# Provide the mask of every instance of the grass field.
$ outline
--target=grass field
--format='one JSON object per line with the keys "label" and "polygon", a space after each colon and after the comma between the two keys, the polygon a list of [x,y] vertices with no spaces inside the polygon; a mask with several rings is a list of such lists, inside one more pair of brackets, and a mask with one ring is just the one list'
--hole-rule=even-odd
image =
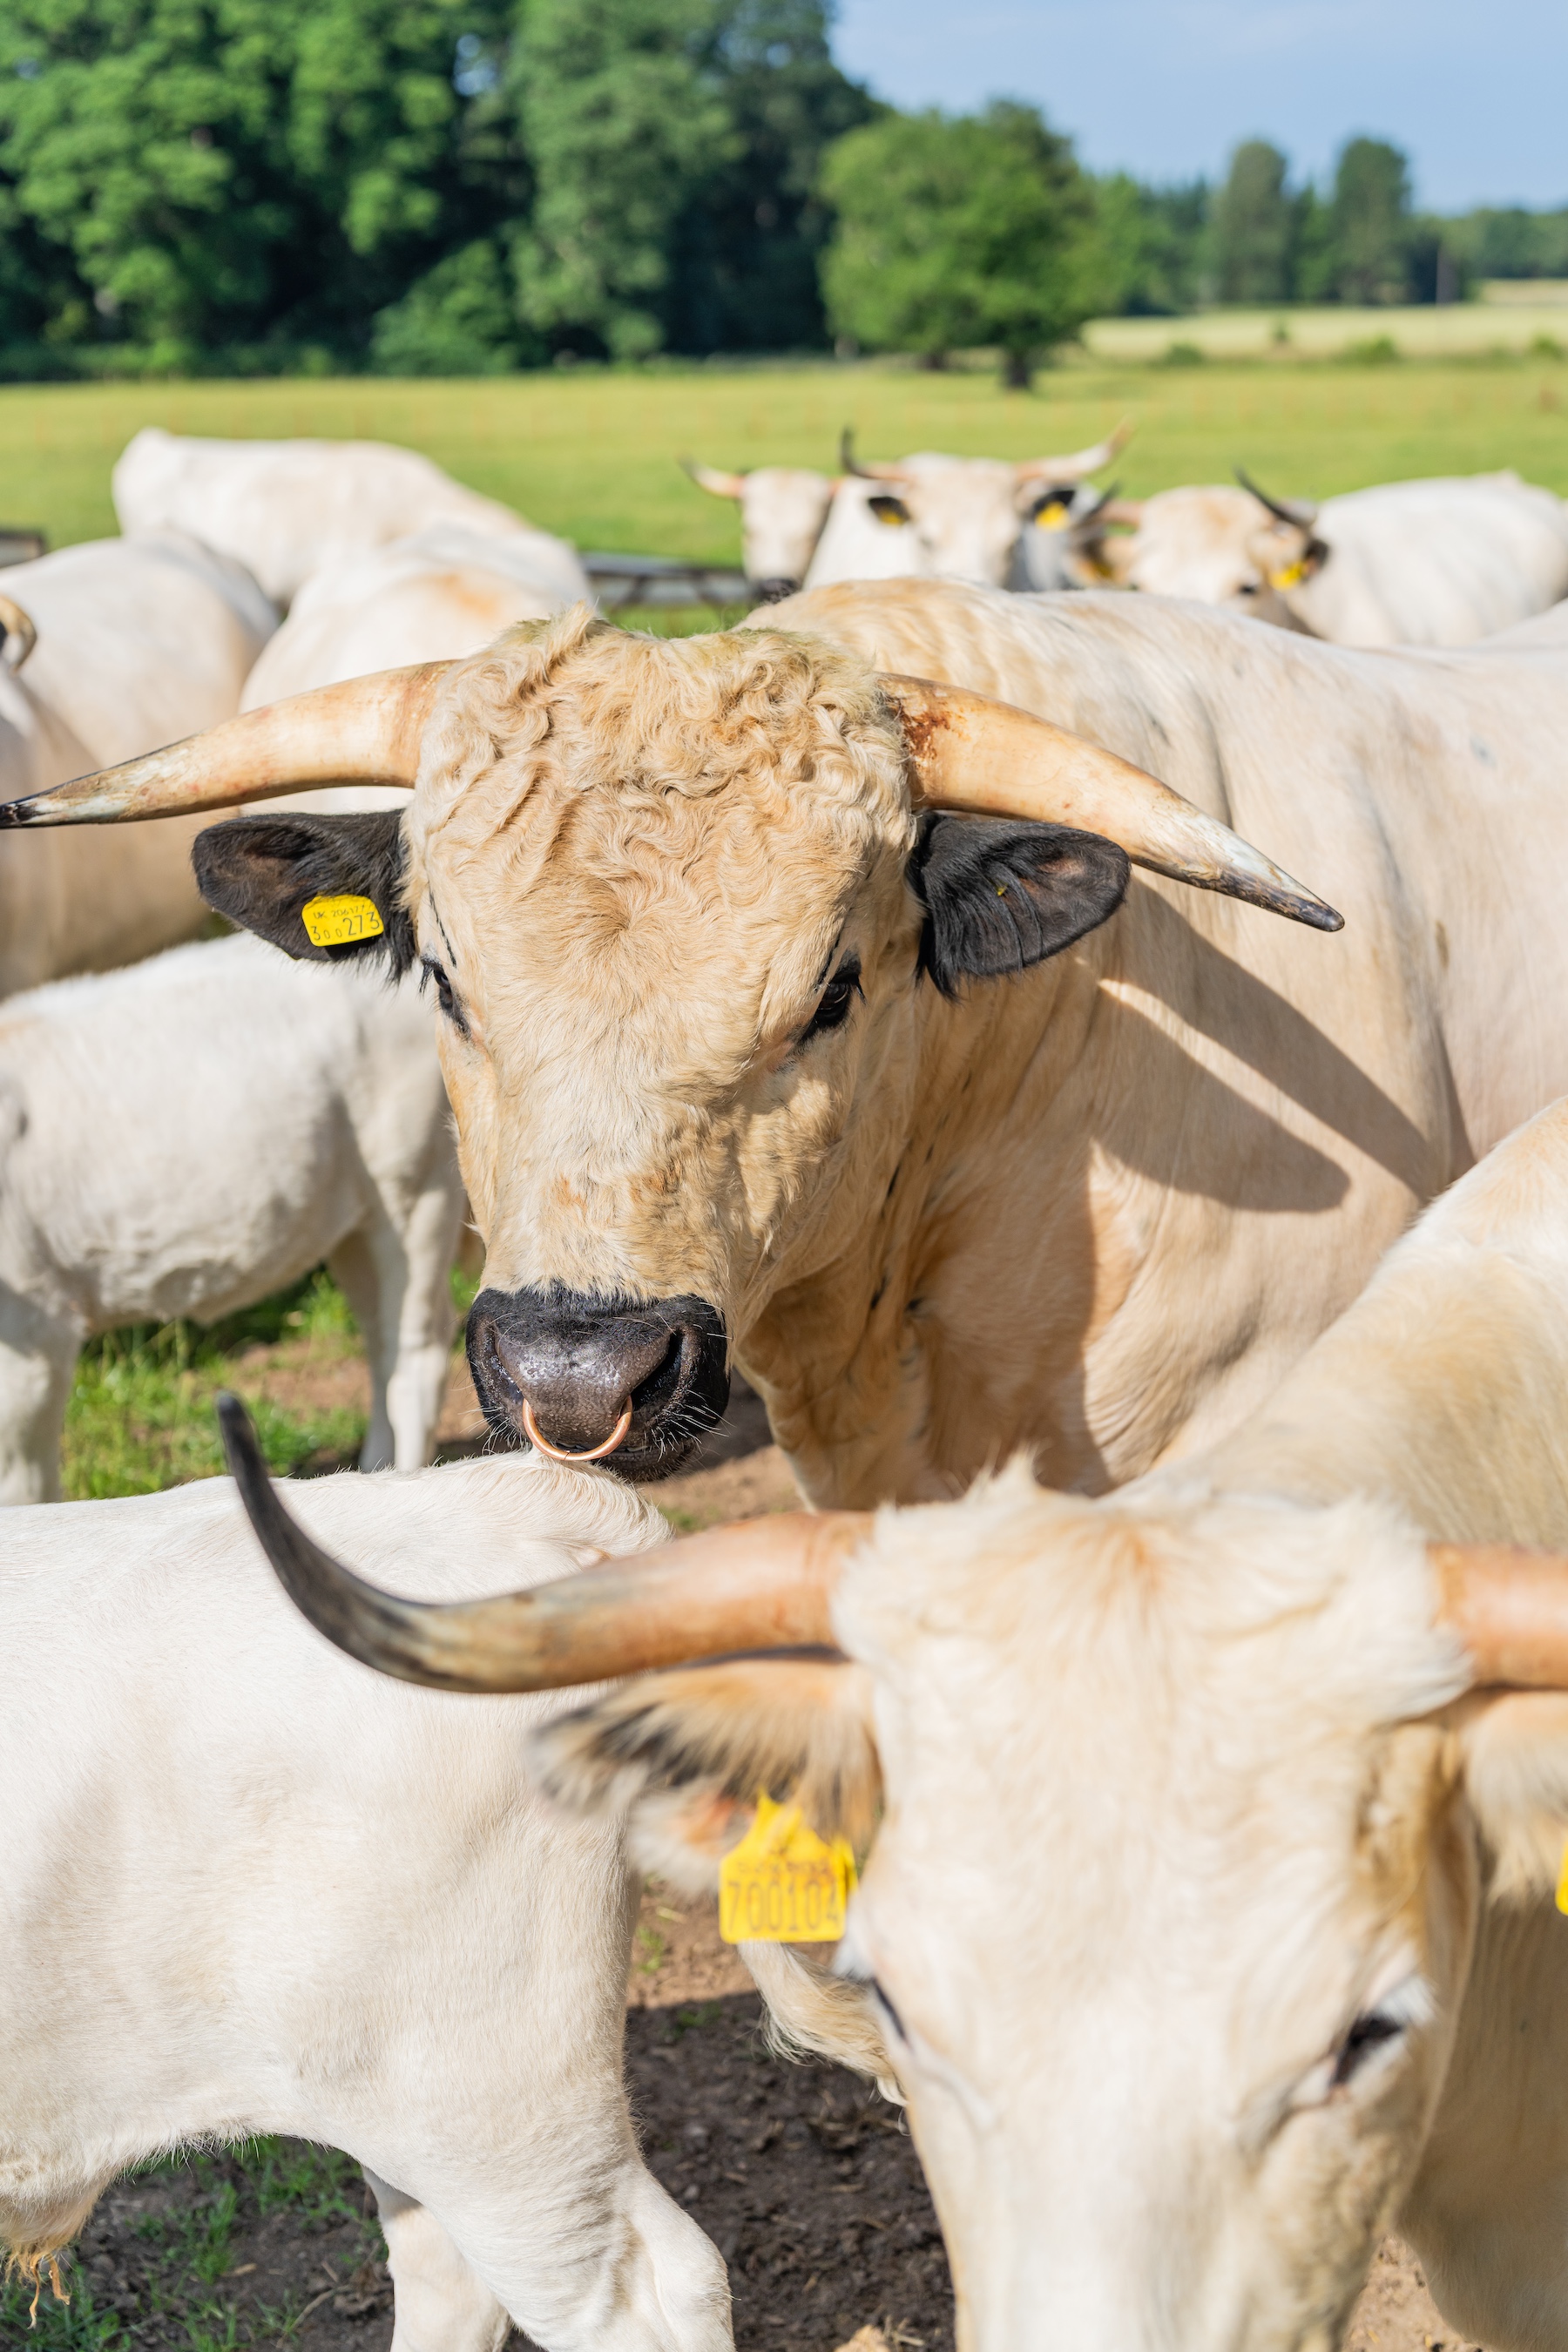
{"label": "grass field", "polygon": [[1032,394],[1007,394],[977,368],[937,373],[883,364],[662,368],[630,373],[593,368],[479,382],[340,381],[0,388],[0,521],[41,525],[54,545],[113,530],[109,471],[128,437],[146,423],[205,435],[363,436],[407,444],[583,547],[733,560],[739,544],[733,508],[695,491],[675,463],[683,452],[733,468],[771,462],[832,468],[842,426],[854,425],[862,455],[885,457],[924,447],[1014,457],[1077,448],[1130,415],[1139,433],[1116,470],[1128,496],[1184,482],[1227,479],[1237,462],[1282,492],[1323,495],[1387,478],[1507,467],[1568,494],[1568,363],[1549,358],[1410,359],[1382,366],[1285,357],[1166,367],[1157,354],[1209,322],[1114,321],[1117,330],[1158,331],[1152,353],[1112,363],[1086,355],[1040,375]]}

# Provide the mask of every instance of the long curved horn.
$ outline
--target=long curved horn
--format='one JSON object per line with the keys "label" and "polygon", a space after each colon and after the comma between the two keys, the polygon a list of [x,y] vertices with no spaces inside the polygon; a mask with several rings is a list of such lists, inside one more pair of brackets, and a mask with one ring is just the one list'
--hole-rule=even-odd
{"label": "long curved horn", "polygon": [[327,784],[368,782],[412,786],[417,772],[421,740],[439,687],[452,662],[436,662],[364,677],[299,695],[230,719],[199,735],[116,767],[0,805],[0,827],[119,821],[218,809]]}
{"label": "long curved horn", "polygon": [[1433,1543],[1426,1549],[1439,1586],[1438,1621],[1458,1635],[1474,1660],[1476,1685],[1568,1690],[1568,1557],[1548,1551],[1501,1544],[1451,1545]]}
{"label": "long curved horn", "polygon": [[28,614],[9,597],[0,593],[0,658],[12,674],[20,670],[34,649],[37,636],[37,628]]}
{"label": "long curved horn", "polygon": [[689,457],[681,457],[678,461],[683,470],[695,484],[710,494],[738,501],[743,495],[746,478],[744,474],[726,472],[701,465]]}
{"label": "long curved horn", "polygon": [[1110,464],[1128,443],[1135,429],[1132,420],[1123,418],[1109,437],[1097,445],[1073,454],[1022,462],[1015,467],[1015,478],[1019,484],[1040,478],[1061,482],[1075,481]]}
{"label": "long curved horn", "polygon": [[1234,469],[1237,482],[1277,519],[1295,528],[1310,531],[1315,522],[1319,509],[1317,502],[1307,500],[1286,502],[1277,500],[1262,490],[1242,467],[1237,466]]}
{"label": "long curved horn", "polygon": [[1094,832],[1119,844],[1132,862],[1190,885],[1222,892],[1328,932],[1342,929],[1343,918],[1219,822],[1121,758],[1013,706],[915,677],[884,675],[879,682],[900,710],[919,806],[970,813],[1016,815]]}
{"label": "long curved horn", "polygon": [[454,1692],[510,1693],[556,1688],[742,1652],[834,1644],[829,1603],[842,1566],[870,1529],[870,1513],[783,1514],[705,1532],[651,1552],[522,1591],[468,1601],[432,1603],[405,1600],[373,1586],[333,1559],[287,1513],[272,1484],[245,1406],[225,1391],[216,1399],[226,1456],[253,1529],[290,1599],[317,1629],[351,1655],[391,1677]]}
{"label": "long curved horn", "polygon": [[910,478],[907,469],[894,464],[859,462],[854,457],[852,427],[845,426],[841,432],[839,455],[841,474],[855,478],[882,481],[903,482]]}

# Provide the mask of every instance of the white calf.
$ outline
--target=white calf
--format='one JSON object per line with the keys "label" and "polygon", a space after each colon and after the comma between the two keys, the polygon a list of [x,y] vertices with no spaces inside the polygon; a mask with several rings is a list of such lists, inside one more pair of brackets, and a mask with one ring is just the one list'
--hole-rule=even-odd
{"label": "white calf", "polygon": [[[519,1767],[525,1734],[555,1703],[512,1699],[484,1706],[383,1680],[338,1654],[297,1616],[256,1546],[230,1483],[214,1481],[157,1496],[0,1517],[0,1652],[12,1664],[0,1696],[0,2242],[32,2273],[79,2230],[102,2188],[138,2158],[193,2141],[277,2130],[342,2147],[367,2166],[382,2212],[396,2294],[394,2352],[498,2352],[513,2320],[549,2352],[729,2352],[728,2293],[721,2257],[643,2166],[627,2111],[620,2055],[635,1895],[616,1829],[565,1822],[531,1797]],[[522,1456],[447,1467],[407,1481],[327,1478],[289,1489],[292,1509],[319,1535],[397,1581],[462,1594],[545,1579],[658,1539],[658,1515],[615,1480]]]}
{"label": "white calf", "polygon": [[365,1340],[374,1404],[361,1464],[411,1471],[429,1459],[455,1320],[448,1280],[463,1217],[463,1192],[430,1029],[433,1014],[411,981],[390,988],[342,965],[289,961],[247,937],[185,947],[120,973],[53,984],[0,1005],[0,1502],[37,1502],[58,1496],[60,1431],[78,1351],[88,1336],[129,1321],[186,1316],[210,1321],[279,1288],[324,1257],[349,1297]]}

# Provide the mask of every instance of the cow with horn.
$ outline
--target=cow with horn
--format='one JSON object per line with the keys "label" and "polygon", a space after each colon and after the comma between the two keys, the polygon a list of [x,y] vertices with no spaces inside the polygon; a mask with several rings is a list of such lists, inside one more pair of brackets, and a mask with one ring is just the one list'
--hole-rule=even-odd
{"label": "cow with horn", "polygon": [[[405,815],[252,815],[204,835],[197,864],[209,902],[294,955],[378,955],[422,966],[442,1006],[441,1051],[488,1278],[468,1318],[469,1358],[491,1428],[647,1476],[678,1465],[723,1407],[731,1352],[760,1392],[806,1492],[822,1504],[942,1496],[1022,1445],[1053,1485],[1100,1490],[1239,1420],[1349,1300],[1415,1210],[1568,1079],[1568,964],[1554,848],[1568,829],[1555,749],[1568,718],[1567,632],[1554,616],[1501,647],[1442,658],[1362,656],[1131,597],[1024,600],[942,583],[804,595],[741,630],[676,641],[628,635],[578,612],[512,632],[473,660],[338,685],[3,813],[13,824],[221,806],[335,781],[411,782]],[[366,899],[376,934],[318,948],[303,919],[316,898]],[[1340,917],[1252,843],[1331,885]]]}
{"label": "cow with horn", "polygon": [[745,472],[728,472],[684,458],[679,463],[693,483],[710,495],[732,501],[739,507],[742,538],[742,563],[752,593],[761,604],[773,602],[800,589],[826,524],[837,486],[832,478],[809,469],[763,466]]}
{"label": "cow with horn", "polygon": [[1317,503],[1273,498],[1238,467],[1238,487],[1184,487],[1136,502],[1110,499],[1079,529],[1083,563],[1121,586],[1220,605],[1343,646],[1466,646],[1530,619],[1568,595],[1568,509],[1552,494],[1509,474],[1383,484]]}
{"label": "cow with horn", "polygon": [[1080,585],[1077,572],[1061,560],[1067,534],[1100,504],[1086,478],[1111,464],[1132,433],[1125,420],[1103,442],[1073,453],[1016,462],[922,452],[890,464],[858,462],[848,427],[840,438],[841,480],[805,580],[808,589],[858,579],[936,575],[1010,589],[1054,588]]}
{"label": "cow with horn", "polygon": [[572,1811],[629,1821],[634,1857],[689,1887],[710,1886],[766,1794],[867,1853],[833,1974],[774,1943],[742,1947],[786,2036],[898,2085],[953,2258],[961,2341],[976,2352],[1040,2352],[1068,2340],[1204,2352],[1305,2352],[1340,2343],[1381,2233],[1402,2229],[1456,2333],[1504,2352],[1538,2352],[1568,2340],[1562,2252],[1568,2207],[1560,2083],[1568,2046],[1568,1930],[1554,1906],[1568,1817],[1568,1105],[1526,1126],[1429,1211],[1270,1401],[1210,1452],[1097,1503],[1040,1491],[1016,1465],[952,1505],[746,1523],[511,1597],[424,1606],[370,1587],[292,1522],[269,1487],[239,1407],[227,1408],[229,1455],[258,1534],[291,1595],[323,1633],[384,1674],[446,1691],[525,1692],[619,1673],[635,1678],[531,1735],[533,1773]]}

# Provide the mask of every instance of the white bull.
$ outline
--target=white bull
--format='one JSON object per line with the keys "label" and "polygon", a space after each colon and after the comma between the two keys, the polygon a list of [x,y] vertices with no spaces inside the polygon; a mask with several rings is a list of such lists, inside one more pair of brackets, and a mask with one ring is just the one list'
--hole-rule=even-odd
{"label": "white bull", "polygon": [[114,467],[110,482],[117,515],[126,534],[174,529],[188,531],[245,562],[277,604],[286,607],[311,572],[445,521],[487,535],[516,532],[521,520],[513,509],[468,488],[416,451],[373,442],[221,440],[177,436],[149,426],[133,436]]}
{"label": "white bull", "polygon": [[[715,1655],[724,1663],[637,1679],[533,1737],[544,1785],[579,1811],[631,1818],[634,1855],[689,1886],[711,1885],[765,1791],[867,1852],[833,1977],[765,1944],[744,1948],[787,2033],[900,2086],[952,2255],[965,2352],[1038,2352],[1078,2342],[1116,2352],[1319,2352],[1340,2342],[1380,2234],[1402,2228],[1455,2330],[1503,2352],[1559,2352],[1568,2341],[1568,2160],[1560,2094],[1568,2052],[1568,1928],[1554,1908],[1568,1804],[1568,1110],[1561,1105],[1515,1137],[1433,1209],[1272,1399],[1215,1450],[1098,1504],[1042,1492],[1016,1467],[953,1505],[760,1523],[698,1537],[637,1569],[535,1597],[527,1626],[508,1599],[389,1617],[329,1559],[267,1538],[296,1599],[355,1654],[395,1673],[491,1693]],[[839,1662],[742,1654],[812,1643],[837,1646]]]}
{"label": "white bull", "polygon": [[123,972],[58,983],[0,1006],[0,1503],[40,1502],[59,1496],[59,1438],[79,1349],[88,1337],[126,1322],[187,1316],[214,1321],[294,1280],[324,1257],[355,1310],[370,1366],[373,1407],[361,1466],[414,1470],[430,1460],[456,1318],[448,1286],[465,1202],[431,1032],[433,1012],[410,982],[391,990],[353,967],[291,965],[246,938],[187,946]]}
{"label": "white bull", "polygon": [[1131,436],[1125,424],[1100,445],[1076,453],[1017,463],[922,452],[889,465],[856,465],[846,444],[846,478],[841,481],[804,583],[810,589],[852,580],[917,576],[956,578],[979,584],[1018,589],[1078,585],[1057,559],[1053,543],[1058,528],[1097,503],[1083,487],[1087,476],[1110,463]]}
{"label": "white bull", "polygon": [[1568,595],[1568,509],[1550,493],[1506,474],[1390,483],[1313,503],[1268,501],[1247,488],[1189,488],[1107,508],[1105,520],[1131,523],[1131,535],[1099,540],[1100,567],[1122,584],[1150,593],[1231,606],[1342,645],[1458,646],[1495,634],[1538,614]]}
{"label": "white bull", "polygon": [[696,485],[711,495],[733,501],[740,509],[742,540],[742,562],[748,583],[759,601],[773,601],[801,587],[840,485],[827,476],[808,469],[766,467],[735,474],[682,460],[684,467]]}
{"label": "white bull", "polygon": [[[276,614],[241,566],[175,532],[142,541],[110,541],[70,546],[4,572],[5,593],[37,634],[24,670],[0,662],[0,793],[33,792],[204,729],[235,712],[246,677],[276,623]],[[121,964],[195,934],[206,918],[189,867],[195,824],[177,819],[113,836],[86,834],[0,843],[0,996],[71,972]]]}
{"label": "white bull", "polygon": [[[336,887],[380,896],[394,956],[425,961],[444,1007],[439,1037],[488,1281],[469,1317],[470,1358],[491,1424],[644,1471],[670,1467],[721,1408],[732,1350],[814,1500],[934,1499],[1022,1445],[1053,1483],[1100,1491],[1233,1426],[1342,1308],[1409,1217],[1511,1127],[1568,1087],[1568,945],[1557,875],[1568,841],[1560,747],[1568,721],[1568,606],[1471,650],[1352,652],[1194,607],[1126,595],[1025,596],[909,580],[805,594],[734,632],[656,642],[566,614],[463,665],[340,686],[5,815],[23,824],[251,796],[326,777],[418,778],[401,834],[376,845],[338,819]],[[213,902],[295,954],[310,953],[298,906],[317,839],[289,871],[263,817],[213,827],[197,849]],[[1343,908],[1337,918],[1247,843],[1267,845]]]}
{"label": "white bull", "polygon": [[[367,2167],[381,2210],[395,2290],[395,2352],[499,2352],[512,2322],[551,2352],[730,2352],[725,2263],[644,2167],[628,2112],[620,2058],[635,1892],[615,1830],[564,1822],[530,1795],[518,1762],[538,1701],[480,1709],[368,1676],[315,1637],[279,1593],[226,1480],[145,1497],[0,1516],[0,1815],[6,1828],[0,1909],[0,2244],[34,2273],[77,2232],[100,2191],[127,2167],[176,2147],[262,2131],[294,2134],[345,2149]],[[405,1481],[330,1478],[297,1489],[293,1507],[319,1535],[426,1588],[434,1559],[450,1593],[545,1578],[659,1539],[658,1517],[615,1480],[516,1459],[452,1466]]]}

